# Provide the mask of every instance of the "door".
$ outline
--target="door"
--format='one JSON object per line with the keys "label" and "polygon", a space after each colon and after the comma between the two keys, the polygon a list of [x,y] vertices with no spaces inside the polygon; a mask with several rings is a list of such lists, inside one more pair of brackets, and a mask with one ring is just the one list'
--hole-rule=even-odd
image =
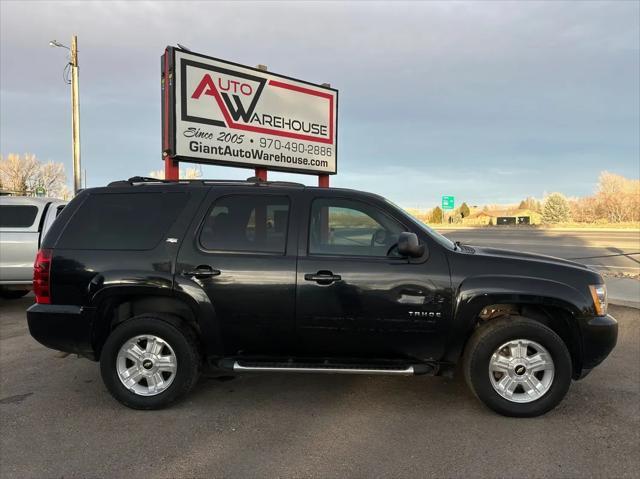
{"label": "door", "polygon": [[179,256],[176,273],[190,279],[204,289],[214,307],[225,355],[244,355],[285,354],[291,346],[294,324],[296,257],[296,231],[292,220],[292,197],[288,194],[265,192],[259,194],[239,192],[224,193],[218,188],[208,196],[200,215],[202,220],[192,227],[193,242],[185,242]]}
{"label": "door", "polygon": [[[429,244],[424,257],[411,259],[401,257],[394,246],[401,232],[413,230],[393,215],[393,210],[371,203],[349,199],[325,197],[314,199],[308,207],[309,215],[305,245],[301,244],[297,275],[296,326],[301,353],[309,355],[354,358],[402,359],[415,358],[422,360],[432,359],[439,355],[443,345],[443,323],[449,319],[450,303],[450,279],[446,259],[439,248]],[[427,239],[423,234],[419,239],[424,243]]]}
{"label": "door", "polygon": [[26,290],[31,288],[33,277],[33,264],[39,243],[40,232],[39,228],[41,215],[43,214],[44,205],[40,206],[24,203],[20,200],[16,202],[10,200],[0,205],[0,284],[24,284]]}

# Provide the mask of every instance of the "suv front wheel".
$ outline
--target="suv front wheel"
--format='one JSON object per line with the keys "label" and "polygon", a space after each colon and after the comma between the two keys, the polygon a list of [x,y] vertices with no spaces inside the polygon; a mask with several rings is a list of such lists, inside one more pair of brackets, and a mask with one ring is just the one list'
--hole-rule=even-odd
{"label": "suv front wheel", "polygon": [[518,417],[530,417],[542,415],[555,407],[564,397],[571,383],[572,365],[570,354],[563,340],[553,330],[538,322],[521,316],[511,316],[492,320],[478,328],[469,341],[465,350],[464,371],[467,384],[477,397],[490,408],[503,415]]}
{"label": "suv front wheel", "polygon": [[176,321],[170,322],[152,315],[142,315],[126,321],[116,327],[108,337],[101,353],[100,364],[103,381],[113,397],[126,406],[136,409],[157,409],[167,406],[188,392],[194,385],[199,377],[200,365],[200,357],[194,335],[189,328]]}

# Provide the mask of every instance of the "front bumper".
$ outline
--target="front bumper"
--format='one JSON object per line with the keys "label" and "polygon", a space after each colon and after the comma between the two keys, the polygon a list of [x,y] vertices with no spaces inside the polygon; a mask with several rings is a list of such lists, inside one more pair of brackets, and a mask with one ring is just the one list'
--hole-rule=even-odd
{"label": "front bumper", "polygon": [[27,318],[30,334],[35,339],[46,347],[95,359],[95,355],[92,345],[92,333],[93,313],[90,309],[72,305],[35,304],[27,309]]}
{"label": "front bumper", "polygon": [[610,315],[587,318],[580,325],[582,344],[582,370],[580,377],[584,377],[592,369],[598,365],[608,356],[615,346],[617,342],[618,332],[618,324],[614,317]]}

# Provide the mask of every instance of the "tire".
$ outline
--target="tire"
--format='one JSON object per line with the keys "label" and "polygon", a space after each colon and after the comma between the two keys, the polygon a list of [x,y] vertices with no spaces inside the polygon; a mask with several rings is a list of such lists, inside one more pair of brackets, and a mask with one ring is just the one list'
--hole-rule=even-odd
{"label": "tire", "polygon": [[28,294],[32,290],[28,289],[12,289],[0,288],[0,297],[9,300],[13,300],[21,298]]}
{"label": "tire", "polygon": [[[113,397],[121,403],[130,408],[147,410],[164,408],[189,392],[198,380],[202,363],[194,332],[178,320],[173,320],[152,315],[142,315],[128,320],[117,326],[108,337],[101,352],[100,361],[101,374],[105,385]],[[128,384],[124,385],[125,377]]]}
{"label": "tire", "polygon": [[564,341],[552,330],[539,322],[520,316],[510,316],[492,320],[478,328],[471,337],[465,349],[463,364],[465,379],[472,392],[489,408],[502,415],[514,417],[535,417],[546,413],[559,404],[566,394],[570,385],[572,376],[572,363],[570,354]]}

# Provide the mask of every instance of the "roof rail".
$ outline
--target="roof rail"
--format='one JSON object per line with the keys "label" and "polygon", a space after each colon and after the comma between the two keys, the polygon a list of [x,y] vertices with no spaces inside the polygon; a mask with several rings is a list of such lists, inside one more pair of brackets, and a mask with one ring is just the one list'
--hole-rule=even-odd
{"label": "roof rail", "polygon": [[149,177],[135,176],[125,180],[120,180],[109,183],[107,187],[130,186],[142,185],[144,184],[151,185],[166,184],[199,185],[246,185],[269,186],[287,186],[304,187],[305,185],[301,183],[282,181],[265,181],[256,176],[248,178],[245,180],[223,180],[201,179],[190,179],[168,180]]}

